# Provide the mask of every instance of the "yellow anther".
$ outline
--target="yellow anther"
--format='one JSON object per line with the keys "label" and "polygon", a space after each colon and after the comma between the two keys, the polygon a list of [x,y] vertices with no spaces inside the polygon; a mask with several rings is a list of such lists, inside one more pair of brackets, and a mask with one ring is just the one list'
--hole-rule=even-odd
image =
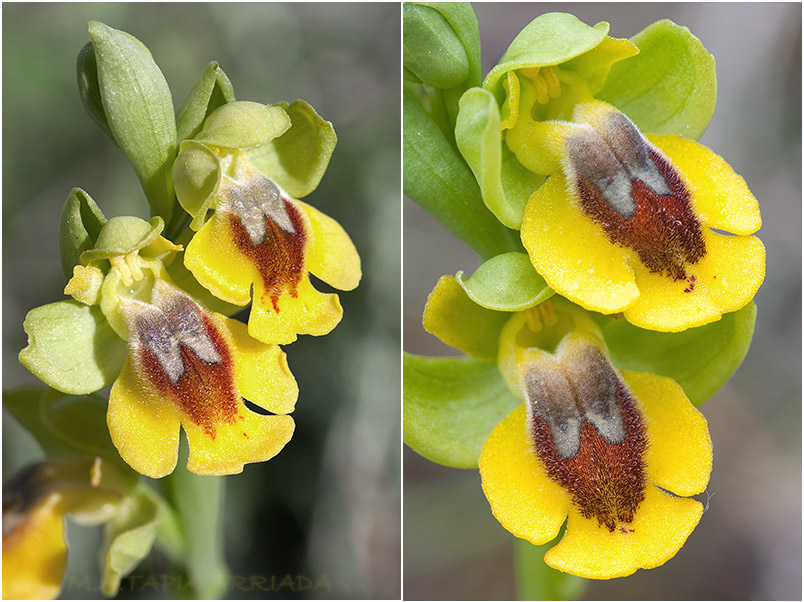
{"label": "yellow anther", "polygon": [[556,325],[558,322],[558,315],[553,304],[550,300],[548,300],[537,306],[541,314],[542,323],[546,327],[550,327]]}
{"label": "yellow anther", "polygon": [[547,67],[541,70],[541,74],[544,79],[547,86],[549,97],[554,99],[559,97],[561,94],[561,84],[557,75],[556,72],[559,68],[550,66],[552,67]]}
{"label": "yellow anther", "polygon": [[125,256],[117,256],[109,259],[113,270],[116,269],[120,276],[121,280],[125,286],[131,286],[133,279],[130,267],[127,263]]}
{"label": "yellow anther", "polygon": [[125,261],[134,280],[141,280],[144,275],[142,270],[140,264],[138,256],[138,251],[133,251],[125,256]]}
{"label": "yellow anther", "polygon": [[540,332],[544,326],[541,313],[538,306],[529,308],[524,311],[526,323],[531,332],[536,333]]}

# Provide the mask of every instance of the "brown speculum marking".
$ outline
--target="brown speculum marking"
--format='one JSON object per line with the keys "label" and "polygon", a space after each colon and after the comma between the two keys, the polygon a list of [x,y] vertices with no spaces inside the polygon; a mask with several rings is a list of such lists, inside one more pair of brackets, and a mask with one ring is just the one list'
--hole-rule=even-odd
{"label": "brown speculum marking", "polygon": [[226,340],[214,322],[194,301],[182,294],[168,297],[162,304],[141,311],[135,320],[136,334],[139,340],[139,360],[146,376],[159,393],[170,397],[189,418],[214,440],[216,434],[216,425],[220,423],[233,424],[237,418],[241,398],[235,383],[233,360]]}
{"label": "brown speculum marking", "polygon": [[562,486],[571,496],[574,504],[582,516],[597,519],[599,524],[613,531],[633,521],[637,509],[644,498],[646,485],[645,460],[647,437],[644,419],[627,389],[602,352],[593,345],[587,344],[560,358],[554,364],[532,366],[524,376],[529,418],[529,431],[536,451],[550,479]]}
{"label": "brown speculum marking", "polygon": [[[600,129],[585,129],[567,138],[566,146],[575,174],[575,183],[582,210],[602,227],[610,241],[635,251],[649,271],[666,275],[674,280],[689,280],[688,267],[698,262],[706,253],[701,224],[693,211],[690,192],[675,170],[663,155],[647,143],[632,123],[623,114],[611,112]],[[689,282],[689,293],[694,289],[694,282]]]}
{"label": "brown speculum marking", "polygon": [[278,300],[285,292],[295,298],[298,294],[298,286],[304,275],[307,236],[303,218],[297,206],[283,194],[269,178],[255,180],[242,188],[230,190],[231,211],[227,214],[236,247],[258,268],[264,289],[263,296],[270,296],[274,311],[279,313]]}

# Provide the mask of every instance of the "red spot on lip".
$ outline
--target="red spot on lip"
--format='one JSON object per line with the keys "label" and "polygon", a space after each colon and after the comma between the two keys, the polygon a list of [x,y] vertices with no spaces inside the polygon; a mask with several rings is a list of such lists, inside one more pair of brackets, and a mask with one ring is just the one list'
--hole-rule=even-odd
{"label": "red spot on lip", "polygon": [[180,349],[184,370],[177,383],[172,383],[162,368],[156,356],[143,346],[140,350],[140,360],[146,376],[160,393],[170,397],[189,418],[214,440],[216,435],[216,425],[220,423],[233,424],[236,419],[241,399],[234,381],[234,370],[231,354],[225,338],[219,331],[216,325],[205,313],[201,312],[204,328],[221,359],[220,363],[210,364],[197,357],[190,348],[181,344]]}
{"label": "red spot on lip", "polygon": [[549,477],[571,494],[573,503],[582,515],[587,518],[596,517],[599,525],[605,525],[611,532],[623,523],[631,523],[638,507],[644,498],[647,481],[645,470],[645,457],[648,443],[644,420],[633,399],[618,378],[617,387],[617,399],[626,432],[626,439],[620,444],[608,444],[589,421],[584,421],[581,428],[581,442],[579,452],[572,458],[564,459],[557,453],[547,421],[537,415],[533,418],[531,434],[537,453]]}
{"label": "red spot on lip", "polygon": [[649,156],[664,178],[671,190],[669,195],[658,195],[641,181],[635,179],[631,180],[632,192],[637,208],[632,218],[625,218],[612,208],[594,185],[580,177],[576,182],[582,210],[602,227],[607,236],[612,242],[634,250],[639,256],[643,264],[652,272],[665,274],[675,280],[687,279],[686,267],[699,261],[706,253],[701,226],[693,210],[689,190],[668,161],[651,146],[647,146]]}
{"label": "red spot on lip", "polygon": [[257,268],[263,281],[264,295],[269,295],[275,312],[279,314],[278,301],[283,292],[288,292],[294,299],[298,294],[297,288],[304,274],[304,267],[307,236],[304,221],[298,208],[287,199],[283,199],[284,206],[295,230],[295,234],[283,231],[269,216],[264,216],[267,232],[263,243],[255,246],[245,228],[234,214],[228,216],[236,246]]}

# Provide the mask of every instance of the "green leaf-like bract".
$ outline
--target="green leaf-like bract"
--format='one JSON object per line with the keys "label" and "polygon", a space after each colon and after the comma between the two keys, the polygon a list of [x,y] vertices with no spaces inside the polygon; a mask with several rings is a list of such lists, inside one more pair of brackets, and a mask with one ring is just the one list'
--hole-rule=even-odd
{"label": "green leaf-like bract", "polygon": [[726,314],[719,321],[677,333],[662,333],[641,329],[623,320],[610,323],[604,330],[604,336],[612,362],[619,370],[654,373],[672,378],[683,388],[686,395],[694,405],[699,406],[709,399],[735,372],[747,354],[751,341],[756,319],[756,305],[752,302],[739,311]]}
{"label": "green leaf-like bract", "polygon": [[101,558],[103,573],[102,591],[106,597],[113,598],[118,594],[121,579],[130,573],[149,553],[155,540],[157,527],[161,519],[160,501],[145,487],[140,487],[132,495],[125,498],[114,518],[107,523],[104,530],[104,540]]}
{"label": "green leaf-like bract", "polygon": [[177,150],[176,124],[172,99],[167,82],[146,48],[137,40],[124,32],[116,30],[93,20],[89,25],[89,33],[94,49],[99,89],[105,117],[117,143],[125,153],[140,181],[153,213],[169,221],[174,208],[175,200],[170,172]]}
{"label": "green leaf-like bract", "polygon": [[475,468],[483,445],[495,426],[522,401],[513,395],[505,385],[496,365],[471,358],[434,358],[407,354],[403,356],[404,407],[403,412],[405,443],[418,453],[434,462],[457,468]]}
{"label": "green leaf-like bract", "polygon": [[30,433],[48,456],[64,456],[99,457],[124,465],[110,438],[106,422],[107,400],[97,395],[73,396],[39,386],[35,388],[24,388],[3,392],[3,405]]}
{"label": "green leaf-like bract", "polygon": [[614,64],[598,97],[614,105],[628,116],[642,132],[654,134],[677,134],[696,141],[705,129],[714,112],[716,100],[716,80],[715,61],[699,40],[686,28],[665,19],[652,24],[630,39],[641,51],[637,56]]}
{"label": "green leaf-like bract", "polygon": [[114,331],[108,323],[99,306],[88,306],[75,300],[66,300],[34,308],[27,315],[23,326],[29,338],[29,345],[19,353],[19,361],[44,383],[62,392],[77,395],[94,392],[112,383],[119,374],[128,355],[128,345]]}

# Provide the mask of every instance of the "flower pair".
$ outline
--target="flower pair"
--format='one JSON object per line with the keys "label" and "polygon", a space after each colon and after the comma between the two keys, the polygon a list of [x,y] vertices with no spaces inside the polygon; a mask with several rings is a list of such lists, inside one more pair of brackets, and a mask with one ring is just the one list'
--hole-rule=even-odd
{"label": "flower pair", "polygon": [[[149,223],[129,216],[107,220],[84,191],[73,191],[62,219],[72,230],[83,229],[87,248],[75,253],[73,273],[65,291],[76,299],[33,309],[24,323],[30,345],[20,353],[20,361],[45,382],[58,390],[76,394],[90,393],[113,382],[107,419],[112,439],[122,457],[140,473],[156,478],[170,473],[176,465],[180,424],[190,441],[189,469],[200,474],[230,474],[242,471],[243,464],[271,459],[291,438],[294,428],[292,413],[299,391],[279,344],[291,343],[298,334],[326,335],[340,320],[342,311],[337,295],[317,292],[309,281],[309,272],[342,289],[355,288],[360,278],[360,260],[350,238],[334,220],[293,198],[252,163],[251,154],[263,153],[252,160],[270,166],[269,145],[291,129],[292,118],[319,126],[321,121],[309,105],[296,103],[292,109],[231,102],[210,113],[194,139],[185,142],[173,168],[180,203],[192,213],[196,232],[183,256],[183,265],[173,259],[183,248],[160,236],[165,223],[157,216]],[[215,300],[199,283],[219,299],[242,306],[250,303],[252,282],[255,293],[248,326],[204,307]],[[168,269],[204,299],[204,304],[178,287]],[[269,416],[250,411],[243,398],[265,409]]]}

